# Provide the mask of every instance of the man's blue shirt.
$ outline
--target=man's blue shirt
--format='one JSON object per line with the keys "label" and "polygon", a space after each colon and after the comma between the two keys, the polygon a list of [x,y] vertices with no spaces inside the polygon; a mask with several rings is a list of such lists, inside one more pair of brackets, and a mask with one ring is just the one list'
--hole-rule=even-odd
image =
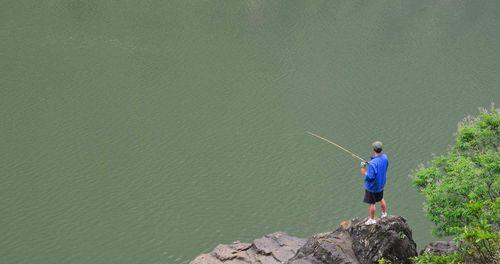
{"label": "man's blue shirt", "polygon": [[370,192],[374,193],[383,191],[386,181],[386,173],[388,168],[389,162],[386,154],[382,154],[378,156],[373,156],[367,167],[367,171],[365,177],[365,189]]}

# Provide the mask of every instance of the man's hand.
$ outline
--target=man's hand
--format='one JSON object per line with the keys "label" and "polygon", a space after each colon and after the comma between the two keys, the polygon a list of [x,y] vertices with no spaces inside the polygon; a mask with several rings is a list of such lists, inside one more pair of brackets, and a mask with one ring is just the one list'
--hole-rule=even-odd
{"label": "man's hand", "polygon": [[368,166],[368,162],[361,162],[361,173],[362,175],[366,175],[366,167]]}

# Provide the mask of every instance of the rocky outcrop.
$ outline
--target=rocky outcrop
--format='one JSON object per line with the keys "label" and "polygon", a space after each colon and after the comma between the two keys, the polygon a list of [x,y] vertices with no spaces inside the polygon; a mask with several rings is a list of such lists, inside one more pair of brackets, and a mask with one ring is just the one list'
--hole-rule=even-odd
{"label": "rocky outcrop", "polygon": [[436,241],[428,244],[420,253],[421,254],[427,253],[435,255],[445,255],[449,254],[458,253],[459,252],[459,248],[457,244],[451,241]]}
{"label": "rocky outcrop", "polygon": [[332,264],[362,264],[373,263],[382,258],[388,260],[392,263],[409,263],[409,258],[417,255],[416,245],[412,238],[412,232],[405,219],[399,216],[392,216],[377,220],[377,224],[365,225],[366,219],[356,219],[345,221],[334,231],[315,235],[306,240],[290,236],[281,232],[274,233],[255,240],[252,244],[236,242],[231,245],[219,245],[212,252],[198,256],[191,264],[234,264],[238,263],[273,264],[285,263],[290,264],[319,264],[323,263]]}
{"label": "rocky outcrop", "polygon": [[403,217],[397,216],[392,216],[381,219],[379,219],[376,224],[368,225],[365,224],[366,219],[355,219],[343,222],[335,231],[314,236],[307,241],[307,242],[289,262],[291,264],[314,264],[319,263],[338,264],[359,263],[364,264],[373,263],[383,258],[392,262],[390,263],[404,263],[409,262],[409,258],[417,255],[416,245],[412,238],[411,230]]}
{"label": "rocky outcrop", "polygon": [[246,243],[236,242],[230,245],[218,245],[212,252],[198,256],[191,264],[246,264],[250,263],[269,264],[277,264],[284,263],[295,255],[299,248],[301,248],[307,240],[287,235],[286,233],[280,232],[276,232],[257,239],[252,244]]}

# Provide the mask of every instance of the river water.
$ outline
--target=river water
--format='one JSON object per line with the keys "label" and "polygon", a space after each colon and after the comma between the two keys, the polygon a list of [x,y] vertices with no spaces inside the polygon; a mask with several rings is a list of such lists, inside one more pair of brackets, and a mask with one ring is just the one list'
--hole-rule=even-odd
{"label": "river water", "polygon": [[175,1],[22,0],[1,2],[0,17],[0,108],[1,112],[0,171],[0,263],[185,263],[220,243],[247,241],[278,230],[302,237],[334,229],[341,220],[367,215],[358,161],[328,144],[306,134],[306,130],[316,132],[368,158],[371,141],[382,140],[391,159],[386,197],[390,213],[406,216],[419,247],[434,239],[422,209],[423,198],[411,187],[410,171],[451,145],[457,122],[468,113],[477,114],[477,107],[500,101],[500,1],[475,1]]}

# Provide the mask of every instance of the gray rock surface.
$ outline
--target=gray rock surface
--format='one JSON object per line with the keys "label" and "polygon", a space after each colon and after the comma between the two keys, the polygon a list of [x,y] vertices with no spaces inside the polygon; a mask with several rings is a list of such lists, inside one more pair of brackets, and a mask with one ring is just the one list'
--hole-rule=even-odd
{"label": "gray rock surface", "polygon": [[288,263],[291,264],[315,264],[319,263],[338,264],[365,264],[377,262],[379,259],[384,258],[392,263],[405,263],[409,262],[409,258],[417,255],[416,245],[412,238],[412,233],[410,228],[403,217],[397,216],[390,216],[385,218],[377,220],[377,224],[367,225],[365,223],[367,219],[356,219],[342,222],[338,229],[332,232],[316,235],[310,238],[307,242]]}
{"label": "gray rock surface", "polygon": [[211,252],[199,256],[190,263],[193,264],[247,264],[251,263],[262,264],[279,264],[284,263],[295,255],[299,248],[301,248],[307,240],[287,235],[286,233],[280,232],[276,232],[254,240],[253,244],[247,243],[236,242],[230,245],[219,245]]}
{"label": "gray rock surface", "polygon": [[416,243],[412,240],[412,231],[404,218],[399,216],[390,216],[379,220],[373,225],[366,225],[361,221],[354,221],[349,231],[352,238],[352,248],[356,255],[359,263],[372,263],[383,257],[393,263],[402,263],[409,262],[409,258],[417,255]]}
{"label": "gray rock surface", "polygon": [[444,255],[449,254],[456,253],[460,250],[459,249],[457,244],[451,241],[437,241],[429,243],[419,254],[428,253],[436,255]]}
{"label": "gray rock surface", "polygon": [[290,264],[362,264],[373,263],[382,257],[394,263],[409,263],[409,257],[417,256],[416,245],[412,238],[412,232],[405,219],[399,216],[391,216],[378,220],[376,224],[370,225],[365,224],[366,219],[355,219],[342,222],[335,231],[315,235],[307,240],[293,237],[281,232],[277,232],[257,239],[251,244],[236,242],[231,245],[219,245],[212,252],[198,256],[191,264],[279,264],[283,263]]}

